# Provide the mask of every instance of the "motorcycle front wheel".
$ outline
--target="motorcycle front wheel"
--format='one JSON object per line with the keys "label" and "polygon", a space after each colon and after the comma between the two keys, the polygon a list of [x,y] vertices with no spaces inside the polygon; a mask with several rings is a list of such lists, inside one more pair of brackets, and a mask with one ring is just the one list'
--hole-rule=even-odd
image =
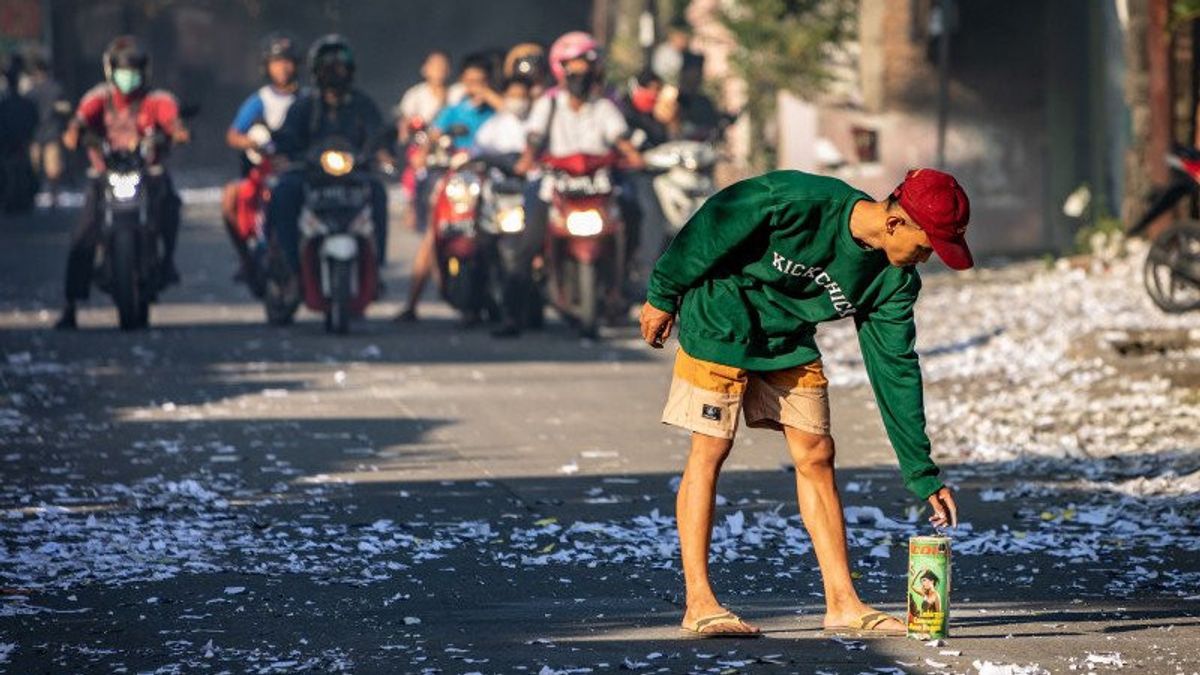
{"label": "motorcycle front wheel", "polygon": [[117,308],[120,329],[124,331],[134,330],[145,327],[148,322],[148,301],[144,296],[139,273],[137,232],[133,227],[118,226],[113,233],[111,243],[112,296]]}
{"label": "motorcycle front wheel", "polygon": [[353,266],[350,261],[340,260],[329,261],[330,269],[330,291],[329,306],[326,313],[326,327],[328,331],[337,334],[348,334],[351,315],[351,294],[352,290],[351,277]]}
{"label": "motorcycle front wheel", "polygon": [[1152,242],[1143,270],[1144,285],[1153,303],[1166,313],[1181,313],[1200,309],[1200,221],[1178,221],[1165,230]]}

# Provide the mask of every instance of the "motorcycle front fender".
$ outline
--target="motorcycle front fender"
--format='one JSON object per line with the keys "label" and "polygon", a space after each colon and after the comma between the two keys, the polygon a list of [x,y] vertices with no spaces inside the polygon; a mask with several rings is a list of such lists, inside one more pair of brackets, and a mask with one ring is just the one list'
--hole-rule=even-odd
{"label": "motorcycle front fender", "polygon": [[322,241],[320,250],[322,258],[329,258],[341,261],[350,261],[354,259],[358,256],[358,243],[356,237],[349,235],[332,235],[327,237]]}

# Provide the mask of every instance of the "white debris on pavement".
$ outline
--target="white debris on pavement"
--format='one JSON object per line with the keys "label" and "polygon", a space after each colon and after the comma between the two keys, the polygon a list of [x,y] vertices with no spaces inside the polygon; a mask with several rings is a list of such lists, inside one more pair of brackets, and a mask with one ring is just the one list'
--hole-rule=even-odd
{"label": "white debris on pavement", "polygon": [[1026,665],[994,663],[986,660],[974,660],[973,665],[978,675],[1049,675],[1049,671],[1045,670],[1036,664]]}

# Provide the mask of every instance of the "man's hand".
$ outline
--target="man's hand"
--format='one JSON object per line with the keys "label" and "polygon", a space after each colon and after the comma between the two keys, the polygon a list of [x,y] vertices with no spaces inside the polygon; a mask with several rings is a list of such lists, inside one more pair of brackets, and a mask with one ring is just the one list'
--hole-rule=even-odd
{"label": "man's hand", "polygon": [[666,341],[670,336],[674,322],[674,315],[663,311],[653,306],[648,302],[643,305],[640,315],[640,325],[642,334],[647,343],[657,349],[661,349]]}
{"label": "man's hand", "polygon": [[[934,515],[929,519],[935,528],[957,527],[957,508],[951,490],[947,487],[943,487],[927,498],[933,509]],[[643,333],[645,323],[643,318]]]}
{"label": "man's hand", "polygon": [[191,138],[190,131],[185,127],[179,126],[174,129],[171,134],[171,139],[174,144],[186,144],[190,142]]}

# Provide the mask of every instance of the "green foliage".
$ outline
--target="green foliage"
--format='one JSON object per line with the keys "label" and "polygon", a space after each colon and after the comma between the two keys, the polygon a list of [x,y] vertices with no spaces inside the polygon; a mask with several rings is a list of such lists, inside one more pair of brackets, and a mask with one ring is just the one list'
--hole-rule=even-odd
{"label": "green foliage", "polygon": [[1200,0],[1175,0],[1170,7],[1169,27],[1173,30],[1188,22],[1200,19]]}
{"label": "green foliage", "polygon": [[750,117],[754,130],[755,154],[760,164],[770,166],[774,164],[775,144],[770,137],[778,91],[786,90],[803,99],[811,100],[817,97],[830,82],[829,57],[833,48],[854,34],[857,0],[725,0],[721,21],[729,29],[739,46],[734,55],[733,64],[737,72],[748,84]]}

